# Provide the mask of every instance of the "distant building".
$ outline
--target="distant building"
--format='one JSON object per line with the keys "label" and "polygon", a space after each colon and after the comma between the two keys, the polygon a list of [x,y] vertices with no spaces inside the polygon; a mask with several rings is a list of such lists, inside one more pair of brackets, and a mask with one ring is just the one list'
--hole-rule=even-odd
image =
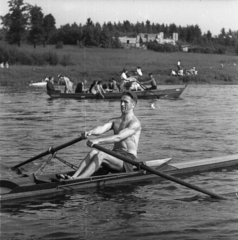
{"label": "distant building", "polygon": [[153,34],[141,33],[137,36],[137,43],[146,43],[156,41],[160,44],[164,44],[166,43],[174,45],[176,45],[176,43],[178,40],[178,33],[173,33],[172,38],[164,38],[164,34],[165,33],[161,32],[157,34]]}
{"label": "distant building", "polygon": [[125,37],[119,37],[119,39],[123,47],[128,48],[132,47],[136,47],[136,38],[129,37],[123,36]]}
{"label": "distant building", "polygon": [[119,39],[122,45],[127,48],[134,47],[140,48],[144,46],[145,46],[146,43],[156,41],[160,44],[164,44],[166,43],[170,44],[175,45],[178,40],[178,33],[173,33],[172,38],[164,38],[164,34],[165,33],[161,32],[157,34],[141,33],[139,33],[136,38],[124,37],[119,37]]}

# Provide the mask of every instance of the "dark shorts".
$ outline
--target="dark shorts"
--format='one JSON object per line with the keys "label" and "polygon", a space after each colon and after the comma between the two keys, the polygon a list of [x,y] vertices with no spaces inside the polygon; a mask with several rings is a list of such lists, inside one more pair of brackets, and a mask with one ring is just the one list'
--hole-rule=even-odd
{"label": "dark shorts", "polygon": [[[114,152],[118,153],[118,154],[123,156],[131,160],[135,161],[137,158],[136,156],[132,154],[125,151],[126,150],[118,149],[113,149]],[[126,172],[132,172],[133,170],[133,165],[126,162],[123,162],[124,170]]]}

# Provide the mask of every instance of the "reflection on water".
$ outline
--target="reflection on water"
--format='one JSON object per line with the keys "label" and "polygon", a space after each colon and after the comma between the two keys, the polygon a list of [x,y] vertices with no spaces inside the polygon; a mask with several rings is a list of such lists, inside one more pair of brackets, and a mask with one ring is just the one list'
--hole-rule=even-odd
{"label": "reflection on water", "polygon": [[[237,200],[213,202],[197,193],[184,187],[165,181],[159,184],[155,182],[145,185],[141,184],[72,193],[55,198],[39,198],[13,204],[2,206],[1,217],[5,221],[1,223],[2,237],[8,238],[25,239],[29,238],[36,239],[100,239],[106,238],[114,239],[154,239],[161,235],[165,239],[205,239],[211,236],[215,239],[234,239],[238,237]],[[183,161],[234,154],[238,153],[238,86],[210,86],[206,85],[198,86],[188,86],[180,100],[175,101],[167,100],[140,100],[135,111],[143,126],[139,149],[139,157],[143,159],[154,158],[173,157],[173,161]],[[49,99],[43,89],[24,89],[20,90],[4,88],[0,90],[0,104],[1,177],[11,174],[9,167],[38,154],[52,146],[57,146],[76,138],[83,131],[100,124],[112,117],[120,114],[119,101]],[[238,179],[237,170],[231,171],[206,173],[189,177],[184,180],[218,193],[238,191],[237,184]],[[89,149],[83,141],[58,152],[59,156],[72,163],[77,165]],[[56,160],[45,171],[58,171],[67,168]],[[34,170],[42,160],[28,165],[28,170]],[[155,109],[151,108],[153,101]]]}

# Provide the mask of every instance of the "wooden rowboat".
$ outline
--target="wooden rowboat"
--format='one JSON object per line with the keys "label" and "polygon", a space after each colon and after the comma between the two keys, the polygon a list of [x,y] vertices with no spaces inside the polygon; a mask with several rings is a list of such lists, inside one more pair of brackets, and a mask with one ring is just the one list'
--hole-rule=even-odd
{"label": "wooden rowboat", "polygon": [[[185,89],[187,85],[184,86],[175,88],[167,89],[150,90],[136,91],[135,92],[139,100],[140,99],[175,99],[179,98],[182,93]],[[95,95],[91,93],[87,93],[83,92],[84,93],[67,93],[53,92],[47,94],[53,99],[59,98],[70,99],[101,99],[103,98],[99,95]],[[104,94],[105,98],[103,99],[120,99],[122,93],[120,92],[108,92]]]}
{"label": "wooden rowboat", "polygon": [[[54,181],[55,177],[55,174],[47,174],[38,176],[34,175],[24,175],[16,179],[10,179],[0,180],[1,192],[1,196],[0,201],[2,202],[39,196],[59,195],[66,192],[76,190],[85,190],[91,188],[97,188],[107,186],[111,186],[127,184],[137,182],[144,182],[156,179],[160,181],[164,179],[144,170],[136,169],[134,172],[126,173],[111,173],[102,175],[100,170],[95,174],[88,178],[70,180],[66,180],[62,182]],[[171,158],[166,159],[143,161],[144,164],[149,167],[171,175],[172,176],[184,176],[209,171],[217,171],[230,168],[238,167],[238,154],[235,155],[190,161],[189,162],[171,163]],[[67,174],[71,174],[74,172],[67,172]],[[3,192],[5,188],[7,191]]]}

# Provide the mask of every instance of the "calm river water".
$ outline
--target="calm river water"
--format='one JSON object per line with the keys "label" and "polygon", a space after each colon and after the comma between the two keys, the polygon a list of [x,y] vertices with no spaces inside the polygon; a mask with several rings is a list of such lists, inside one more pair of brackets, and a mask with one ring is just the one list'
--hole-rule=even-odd
{"label": "calm river water", "polygon": [[[138,184],[72,193],[59,198],[29,199],[27,201],[1,206],[1,240],[14,239],[169,239],[215,239],[238,239],[238,199],[223,201],[211,201],[203,195],[194,191],[167,181],[160,183],[155,182],[148,185]],[[139,150],[139,157],[149,159],[156,158],[173,157],[173,161],[177,162],[229,155],[238,153],[238,86],[189,85],[179,100],[139,100],[135,113],[141,121],[143,128]],[[50,100],[43,89],[31,88],[18,89],[0,88],[0,138],[1,178],[15,173],[10,172],[9,167],[45,151],[52,145],[57,146],[76,138],[81,132],[104,122],[111,117],[120,114],[119,101],[85,100]],[[238,169],[232,171],[212,172],[188,177],[184,180],[217,193],[232,192],[238,191]],[[74,164],[84,157],[89,149],[83,141],[60,151],[58,155]],[[50,172],[65,169],[65,167],[56,160],[45,170]],[[40,163],[38,162],[27,165],[27,170],[34,170]],[[150,107],[154,101],[155,109]]]}

